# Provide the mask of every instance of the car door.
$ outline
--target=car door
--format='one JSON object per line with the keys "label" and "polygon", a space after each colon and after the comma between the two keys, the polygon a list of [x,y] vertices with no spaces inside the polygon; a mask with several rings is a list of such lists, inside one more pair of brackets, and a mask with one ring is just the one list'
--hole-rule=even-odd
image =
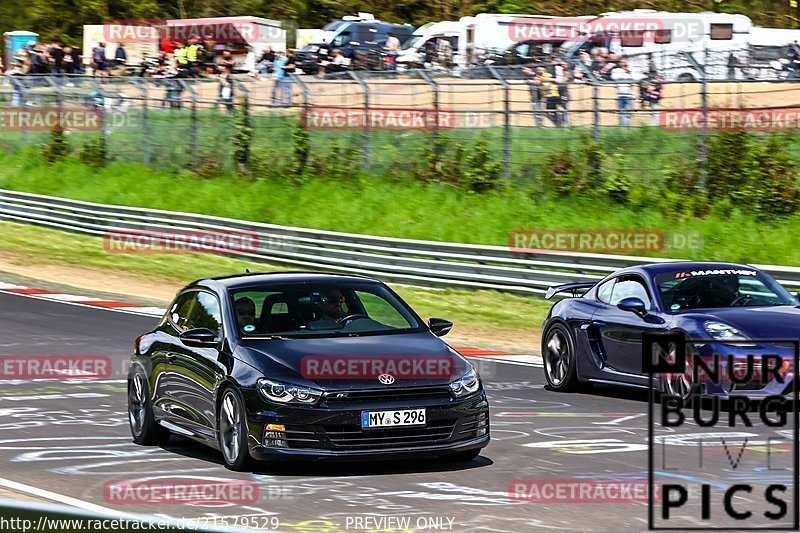
{"label": "car door", "polygon": [[193,300],[193,292],[178,295],[170,307],[166,319],[159,327],[158,335],[163,341],[153,345],[149,356],[152,367],[150,389],[152,393],[152,400],[156,413],[159,418],[171,419],[173,410],[174,372],[173,362],[175,355],[174,349],[179,333],[185,330],[185,326]]}
{"label": "car door", "polygon": [[184,329],[207,328],[216,334],[218,342],[215,347],[204,347],[188,346],[178,337],[173,347],[172,360],[173,377],[171,382],[174,405],[173,413],[178,419],[174,421],[195,433],[213,438],[215,425],[215,393],[219,385],[224,378],[226,370],[220,362],[220,350],[223,335],[221,306],[218,296],[208,291],[195,289],[192,293],[192,302]]}
{"label": "car door", "polygon": [[[665,321],[659,316],[652,296],[643,278],[638,275],[621,275],[615,280],[600,297],[602,305],[591,318],[599,334],[599,340],[608,365],[615,370],[630,374],[642,374],[642,334],[646,331],[654,332],[666,330]],[[646,317],[642,317],[632,312],[619,309],[617,305],[624,298],[636,297],[643,301],[650,314]]]}

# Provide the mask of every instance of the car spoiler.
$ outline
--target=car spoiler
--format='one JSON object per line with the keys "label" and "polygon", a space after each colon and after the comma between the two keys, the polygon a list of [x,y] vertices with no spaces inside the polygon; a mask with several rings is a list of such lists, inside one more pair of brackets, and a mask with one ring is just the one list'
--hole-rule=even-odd
{"label": "car spoiler", "polygon": [[548,288],[544,299],[550,299],[558,293],[569,291],[572,293],[572,297],[579,297],[579,292],[584,293],[594,286],[598,282],[582,282],[580,283],[571,283],[559,285]]}

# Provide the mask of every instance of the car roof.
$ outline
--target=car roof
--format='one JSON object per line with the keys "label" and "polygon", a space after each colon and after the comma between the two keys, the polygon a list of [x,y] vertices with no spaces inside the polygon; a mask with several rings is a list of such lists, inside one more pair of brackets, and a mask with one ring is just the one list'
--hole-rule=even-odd
{"label": "car roof", "polygon": [[697,270],[730,269],[743,269],[758,270],[749,265],[725,262],[695,261],[671,261],[669,262],[654,263],[625,268],[614,273],[615,275],[623,273],[637,273],[651,276],[655,276],[664,273],[673,272],[677,270],[686,270],[684,271]]}
{"label": "car roof", "polygon": [[354,275],[343,275],[304,271],[280,271],[267,273],[246,273],[205,279],[196,281],[192,285],[216,286],[228,289],[237,289],[269,284],[294,283],[342,283],[355,282],[382,283],[378,280]]}

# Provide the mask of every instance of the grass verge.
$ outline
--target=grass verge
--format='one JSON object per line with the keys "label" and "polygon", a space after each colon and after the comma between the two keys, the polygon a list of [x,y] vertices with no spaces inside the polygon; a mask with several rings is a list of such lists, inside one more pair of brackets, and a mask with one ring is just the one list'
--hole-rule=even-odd
{"label": "grass verge", "polygon": [[[66,279],[60,280],[68,285],[77,281],[76,277],[87,278],[82,285],[91,285],[93,276],[117,276],[120,292],[135,294],[138,286],[143,294],[155,285],[177,289],[194,279],[244,272],[247,267],[252,271],[271,271],[283,269],[276,265],[250,262],[226,257],[199,254],[141,255],[107,254],[100,238],[69,233],[7,222],[0,222],[0,271],[3,270],[3,253],[8,264],[25,268],[26,275],[36,278],[37,268],[56,266],[63,269]],[[423,317],[443,317],[456,322],[453,339],[478,345],[528,351],[534,348],[539,328],[550,305],[542,299],[489,291],[434,290],[405,286],[394,286],[398,293]]]}

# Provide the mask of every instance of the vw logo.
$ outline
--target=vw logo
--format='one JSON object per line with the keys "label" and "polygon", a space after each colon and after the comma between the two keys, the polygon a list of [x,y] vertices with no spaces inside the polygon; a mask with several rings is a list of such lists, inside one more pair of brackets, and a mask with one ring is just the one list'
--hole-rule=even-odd
{"label": "vw logo", "polygon": [[381,374],[378,378],[379,382],[384,385],[390,385],[394,383],[395,379],[392,375],[388,374]]}

